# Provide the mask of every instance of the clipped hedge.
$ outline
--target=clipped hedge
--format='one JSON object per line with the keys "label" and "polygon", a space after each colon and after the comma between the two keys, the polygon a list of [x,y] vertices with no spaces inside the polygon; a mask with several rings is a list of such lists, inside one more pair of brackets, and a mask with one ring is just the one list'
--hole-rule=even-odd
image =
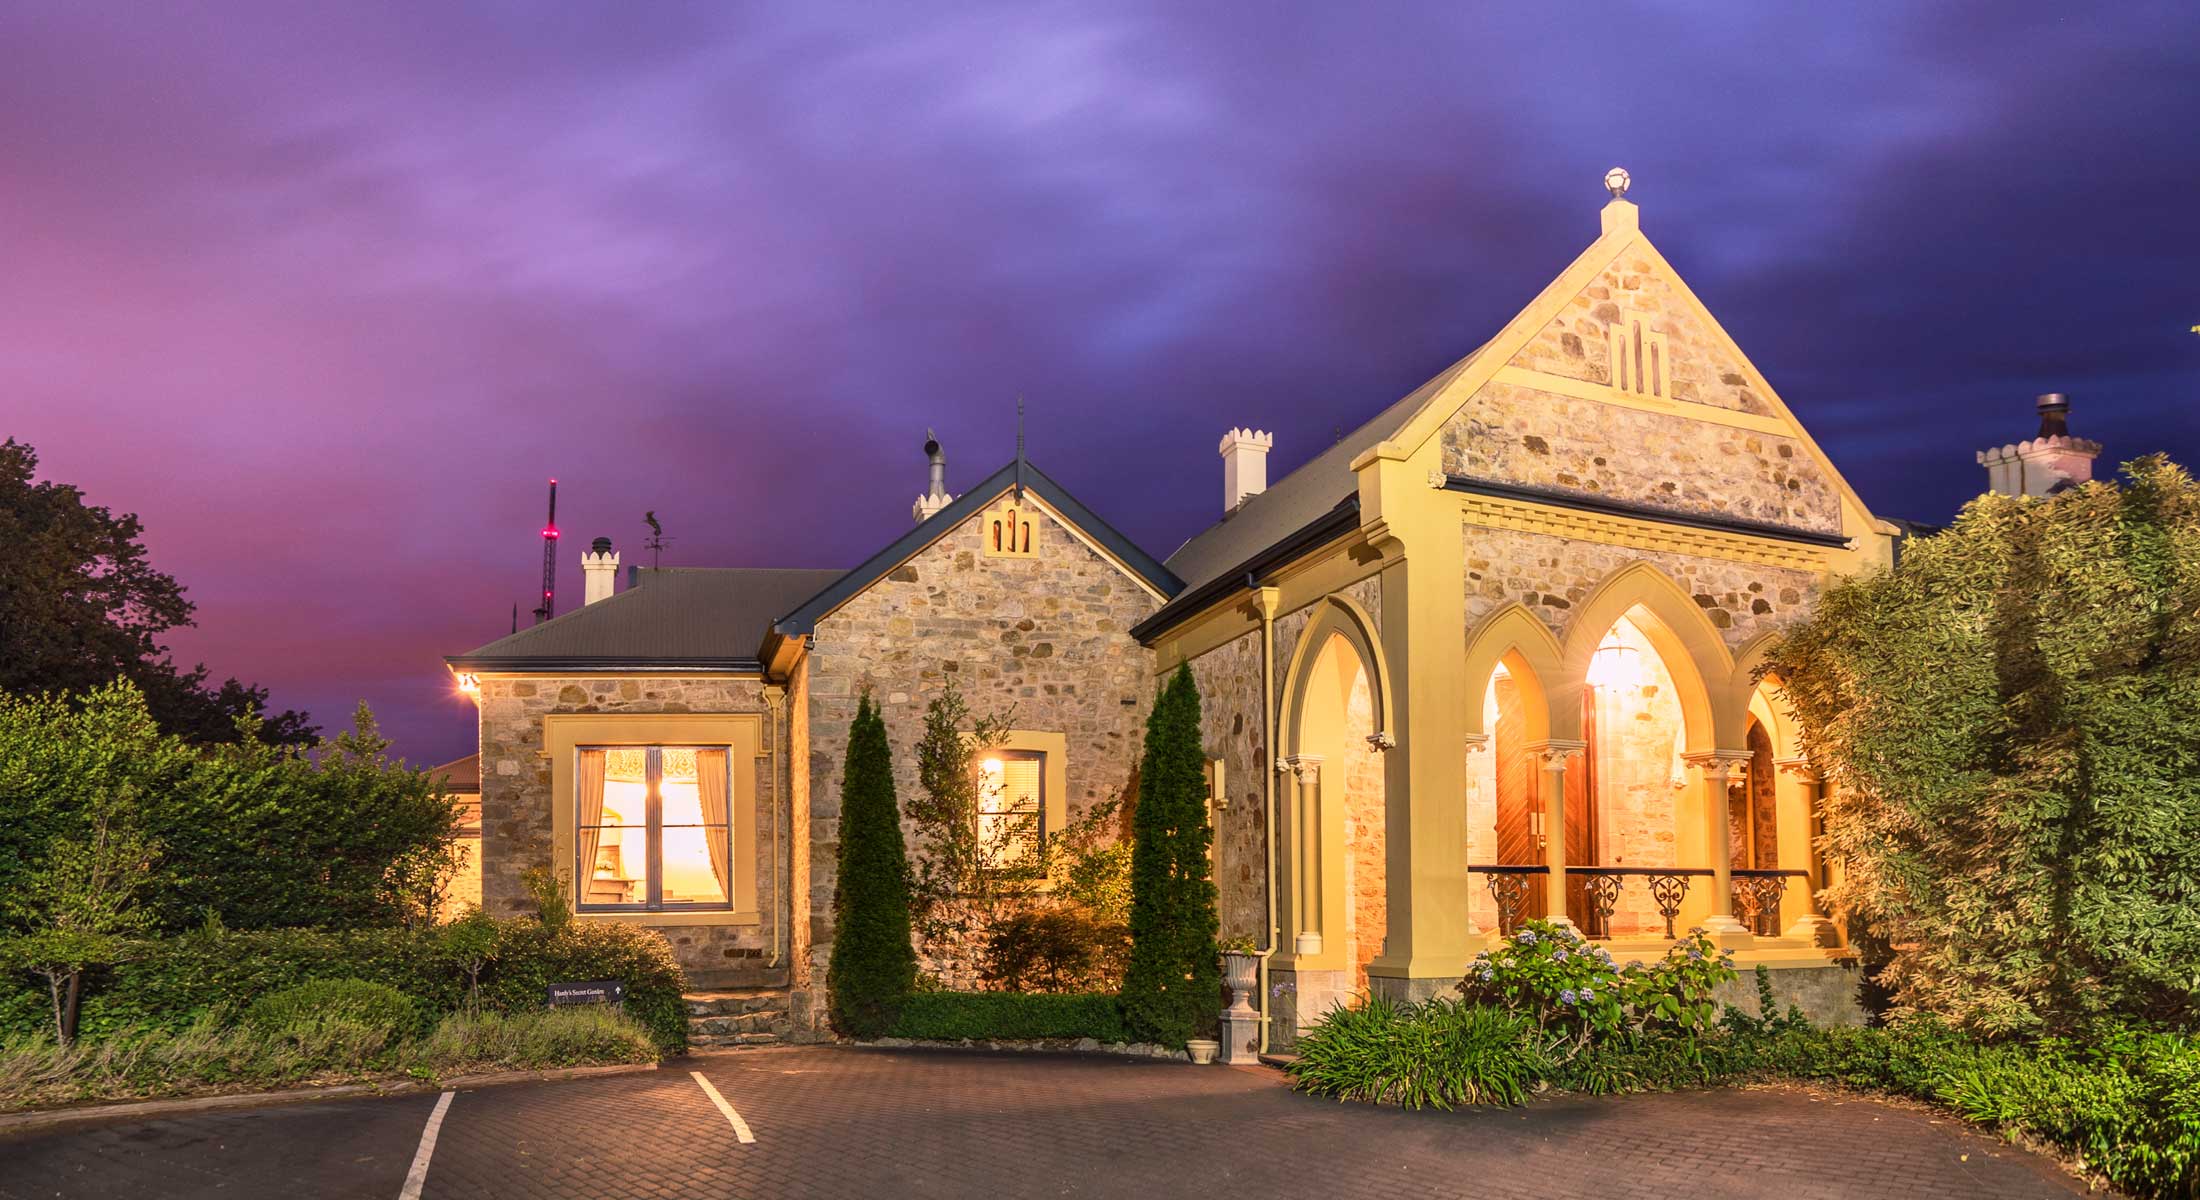
{"label": "clipped hedge", "polygon": [[[123,1029],[184,1030],[203,1012],[241,1012],[261,997],[314,980],[362,979],[395,987],[431,1017],[464,1008],[465,974],[444,952],[436,929],[203,931],[136,943],[127,960],[97,974],[83,1003],[80,1031],[89,1040]],[[576,923],[556,933],[526,918],[497,922],[497,949],[481,975],[481,1005],[492,1012],[520,1012],[543,1007],[546,987],[556,981],[617,978],[626,984],[625,1012],[649,1030],[661,1048],[675,1054],[687,1045],[682,977],[663,937],[632,926]],[[24,974],[8,978],[0,992],[0,1034],[31,1034],[47,1029],[51,1019],[44,984]]]}
{"label": "clipped hedge", "polygon": [[908,998],[889,1036],[927,1040],[1023,1040],[1091,1038],[1109,1044],[1129,1041],[1117,996],[1107,994],[1052,994],[993,992],[939,992],[914,992]]}

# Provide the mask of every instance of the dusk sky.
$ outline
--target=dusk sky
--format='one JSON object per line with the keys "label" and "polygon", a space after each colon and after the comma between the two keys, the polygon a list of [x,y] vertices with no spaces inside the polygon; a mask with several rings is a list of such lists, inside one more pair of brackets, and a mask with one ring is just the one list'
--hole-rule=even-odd
{"label": "dusk sky", "polygon": [[1605,169],[1628,167],[1644,226],[1877,512],[1940,521],[1984,484],[1974,451],[2031,435],[2034,393],[2070,392],[2073,431],[2107,443],[2103,464],[2159,449],[2200,464],[2200,4],[1276,5],[1069,5],[79,4],[0,1],[0,432],[36,445],[46,474],[145,520],[155,562],[187,584],[200,626],[173,639],[178,658],[259,683],[333,730],[366,698],[408,758],[431,763],[472,751],[474,722],[440,660],[500,636],[535,591],[545,478],[560,478],[561,609],[579,603],[581,547],[606,534],[636,563],[648,508],[665,522],[673,565],[850,566],[907,528],[926,426],[937,427],[958,489],[1008,460],[1021,392],[1032,460],[1158,556],[1219,515],[1218,436],[1232,424],[1275,430],[1275,477],[1489,337],[1596,235]]}

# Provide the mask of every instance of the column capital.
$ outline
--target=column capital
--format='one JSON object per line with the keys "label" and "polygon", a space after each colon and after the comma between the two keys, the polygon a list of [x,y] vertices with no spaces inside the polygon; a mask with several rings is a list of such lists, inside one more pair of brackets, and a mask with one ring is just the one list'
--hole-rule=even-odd
{"label": "column capital", "polygon": [[767,684],[762,689],[762,696],[768,708],[776,715],[783,710],[786,700],[786,689],[784,685],[774,684]]}
{"label": "column capital", "polygon": [[1488,750],[1491,746],[1492,738],[1489,733],[1470,733],[1463,736],[1466,751],[1470,757],[1475,753]]}
{"label": "column capital", "polygon": [[1280,771],[1286,771],[1295,775],[1301,783],[1311,782],[1317,777],[1319,768],[1324,760],[1319,755],[1295,755],[1277,759],[1277,766]]}
{"label": "column capital", "polygon": [[1712,749],[1713,750],[1684,753],[1681,757],[1686,764],[1702,772],[1707,780],[1723,783],[1732,778],[1740,768],[1744,768],[1753,760],[1754,754],[1747,750]]}
{"label": "column capital", "polygon": [[1808,782],[1823,782],[1823,774],[1809,758],[1802,756],[1776,759],[1775,766],[1780,772],[1798,777]]}
{"label": "column capital", "polygon": [[1546,768],[1562,768],[1585,752],[1588,744],[1585,740],[1569,739],[1548,739],[1530,744],[1525,749],[1541,759]]}
{"label": "column capital", "polygon": [[1397,744],[1395,737],[1387,731],[1378,731],[1367,736],[1365,740],[1374,749],[1379,752],[1394,749]]}

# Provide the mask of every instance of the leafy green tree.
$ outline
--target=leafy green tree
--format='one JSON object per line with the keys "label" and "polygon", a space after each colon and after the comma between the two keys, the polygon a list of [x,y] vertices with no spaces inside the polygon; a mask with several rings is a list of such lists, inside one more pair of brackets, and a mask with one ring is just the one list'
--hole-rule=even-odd
{"label": "leafy green tree", "polygon": [[834,904],[835,928],[828,973],[833,1024],[841,1033],[856,1037],[880,1037],[893,1027],[915,982],[916,962],[911,936],[910,877],[893,778],[891,753],[882,716],[866,691],[851,727],[842,780],[837,882]]}
{"label": "leafy green tree", "polygon": [[239,720],[267,713],[267,691],[232,678],[214,686],[204,665],[183,671],[170,659],[159,639],[171,630],[191,626],[194,609],[175,578],[152,567],[142,542],[143,526],[135,514],[114,515],[105,507],[87,504],[73,485],[36,481],[37,456],[32,447],[9,439],[0,442],[0,544],[9,550],[0,560],[0,692],[29,695],[45,692],[84,692],[122,677],[138,686],[161,729],[200,743],[233,742],[246,735],[271,744],[310,746],[318,733],[305,714],[289,709],[244,728]]}
{"label": "leafy green tree", "polygon": [[38,868],[54,838],[84,839],[111,795],[132,795],[132,822],[162,846],[160,865],[142,900],[154,928],[165,933],[192,929],[212,917],[231,928],[364,927],[427,922],[456,863],[458,808],[434,777],[391,760],[370,716],[362,707],[358,727],[305,752],[251,740],[224,746],[197,746],[161,731],[136,688],[120,682],[78,697],[0,698],[0,849],[0,896],[11,894]]}
{"label": "leafy green tree", "polygon": [[980,809],[986,786],[980,767],[980,752],[995,745],[1009,727],[1009,717],[997,713],[975,714],[951,679],[927,706],[923,731],[916,748],[919,793],[908,800],[904,810],[916,833],[911,876],[911,909],[915,929],[927,942],[956,940],[983,926],[1002,897],[1037,880],[1037,863],[1000,861],[999,850],[981,836]]}
{"label": "leafy green tree", "polygon": [[93,967],[115,963],[127,953],[127,935],[144,931],[151,917],[135,904],[150,877],[159,846],[128,822],[129,797],[126,793],[101,807],[84,838],[57,837],[48,844],[42,861],[10,899],[11,922],[26,931],[0,944],[0,960],[43,977],[48,985],[57,1040],[62,1046],[74,1042],[85,973]]}
{"label": "leafy green tree", "polygon": [[2126,465],[2127,485],[2090,483],[2049,498],[1979,497],[1946,532],[1907,545],[1897,569],[1837,584],[1772,655],[1811,755],[1835,783],[1824,810],[1827,854],[1843,868],[1833,896],[1892,956],[1880,977],[1900,1006],[1943,1014],[1985,1034],[2070,1030],[2094,1014],[2114,1013],[2191,1027],[2200,1017],[2200,660],[2200,490],[2182,469],[2153,456]]}
{"label": "leafy green tree", "polygon": [[1130,926],[1132,949],[1122,993],[1126,1025],[1137,1039],[1177,1047],[1214,1025],[1220,1006],[1220,971],[1216,940],[1219,928],[1208,854],[1211,836],[1205,801],[1204,762],[1200,740],[1200,698],[1188,667],[1181,665],[1159,696],[1147,724],[1138,800],[1133,816]]}

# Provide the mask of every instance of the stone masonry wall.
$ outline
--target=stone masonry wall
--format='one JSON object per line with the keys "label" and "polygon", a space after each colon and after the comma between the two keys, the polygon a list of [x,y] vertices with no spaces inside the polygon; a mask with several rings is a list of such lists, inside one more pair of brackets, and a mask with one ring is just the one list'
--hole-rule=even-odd
{"label": "stone masonry wall", "polygon": [[1264,785],[1275,757],[1263,743],[1261,637],[1255,630],[1193,659],[1190,665],[1202,700],[1202,743],[1206,757],[1223,759],[1228,807],[1211,813],[1215,832],[1214,876],[1217,884],[1220,927],[1223,937],[1249,937],[1264,945],[1267,816]]}
{"label": "stone masonry wall", "polygon": [[1742,362],[1710,328],[1646,256],[1625,253],[1588,286],[1513,359],[1511,365],[1602,385],[1611,383],[1608,328],[1625,311],[1645,316],[1651,329],[1666,334],[1672,361],[1666,365],[1672,399],[1761,415],[1771,414],[1772,406],[1749,385]]}
{"label": "stone masonry wall", "polygon": [[1519,600],[1563,640],[1576,606],[1586,600],[1598,585],[1622,568],[1636,562],[1651,563],[1676,582],[1706,614],[1730,649],[1738,650],[1761,634],[1804,616],[1821,588],[1818,574],[1805,570],[1566,539],[1544,534],[1470,526],[1464,530],[1467,577],[1466,619],[1470,633],[1480,620],[1507,603]]}
{"label": "stone masonry wall", "polygon": [[922,733],[925,707],[953,677],[974,712],[1011,711],[1013,728],[1065,734],[1068,819],[1073,822],[1092,804],[1121,796],[1137,764],[1154,685],[1152,657],[1127,631],[1159,605],[1135,580],[1051,519],[1041,516],[1032,559],[996,558],[981,553],[982,513],[964,522],[817,624],[809,653],[810,954],[814,985],[821,987],[831,945],[841,778],[847,735],[861,693],[867,686],[881,706],[894,755],[897,795],[905,799],[918,791],[914,748]]}
{"label": "stone masonry wall", "polygon": [[[768,715],[759,679],[704,676],[687,678],[543,679],[485,678],[479,695],[482,789],[482,902],[485,910],[500,917],[533,910],[518,876],[529,867],[553,865],[552,767],[544,743],[544,717],[553,714],[631,714],[676,713]],[[756,858],[745,867],[756,874],[759,925],[687,925],[656,927],[673,945],[679,964],[689,972],[753,969],[767,966],[778,899],[772,893],[771,805],[785,801],[771,796],[771,764],[761,754],[753,764],[757,802]]]}
{"label": "stone masonry wall", "polygon": [[1820,531],[1840,528],[1839,498],[1832,483],[1795,439],[1721,424],[1644,411],[1494,382],[1480,389],[1447,423],[1442,434],[1444,466],[1448,473],[1604,498],[1678,512],[1733,518]]}

